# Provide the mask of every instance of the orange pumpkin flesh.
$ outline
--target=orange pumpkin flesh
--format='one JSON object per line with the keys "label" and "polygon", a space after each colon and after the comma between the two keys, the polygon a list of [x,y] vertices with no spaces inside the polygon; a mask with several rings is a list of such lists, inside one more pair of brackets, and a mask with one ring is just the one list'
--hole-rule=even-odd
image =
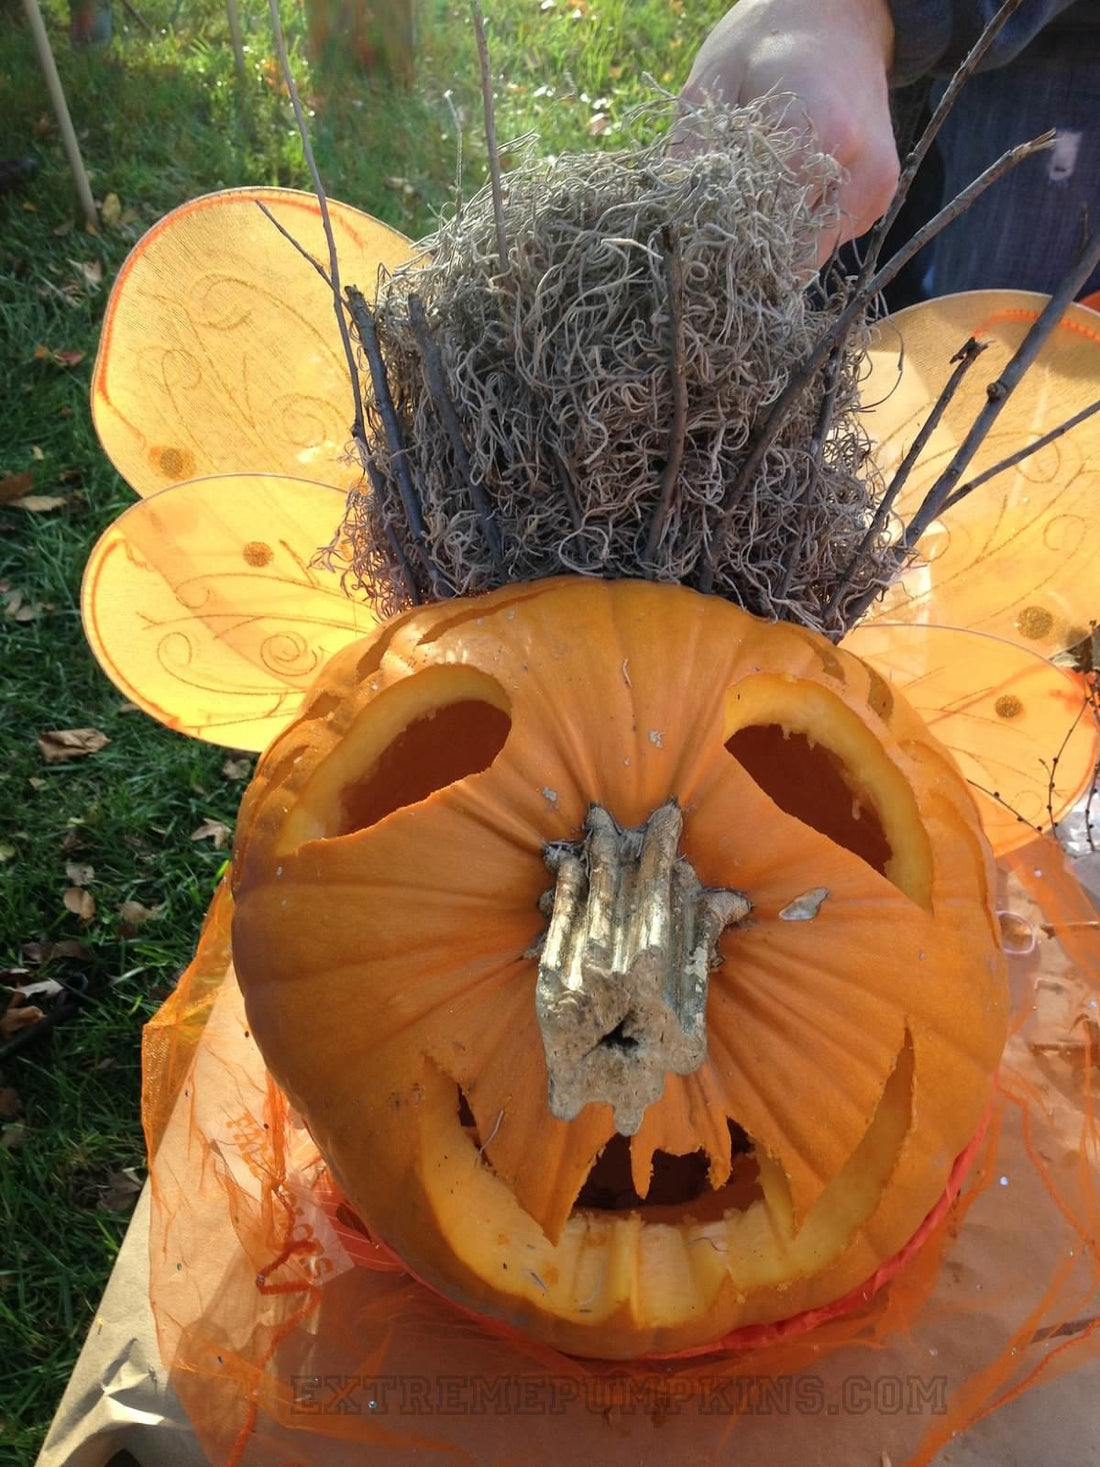
{"label": "orange pumpkin flesh", "polygon": [[[297,720],[266,753],[242,809],[234,868],[234,955],[251,1025],[269,1068],[306,1120],[350,1204],[420,1277],[453,1299],[575,1353],[619,1358],[702,1346],[741,1326],[778,1320],[841,1298],[905,1245],[942,1192],[953,1161],[980,1123],[1006,1032],[1006,985],[993,912],[991,862],[965,782],[922,723],[870,667],[801,627],[764,624],[722,601],[678,587],[561,579],[410,611],[331,660]],[[575,841],[592,802],[632,829],[673,797],[684,811],[681,851],[705,885],[745,892],[753,912],[723,933],[707,999],[707,1059],[690,1075],[671,1075],[629,1141],[616,1135],[610,1105],[590,1103],[570,1122],[552,1116],[534,994],[548,843]],[[792,921],[800,897],[823,889],[815,915]]]}

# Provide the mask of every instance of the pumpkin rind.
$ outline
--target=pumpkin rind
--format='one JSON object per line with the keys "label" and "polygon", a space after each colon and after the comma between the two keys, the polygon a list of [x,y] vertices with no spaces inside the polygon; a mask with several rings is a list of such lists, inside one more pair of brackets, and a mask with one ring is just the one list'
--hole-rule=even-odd
{"label": "pumpkin rind", "polygon": [[[456,1300],[574,1352],[615,1357],[692,1348],[744,1325],[774,1320],[839,1299],[903,1247],[932,1207],[985,1110],[1005,1034],[1007,997],[992,900],[992,864],[965,781],[901,698],[869,666],[802,628],[762,623],[724,602],[674,586],[562,579],[409,611],[331,660],[295,722],[266,753],[242,808],[234,867],[234,955],[253,1031],[273,1074],[303,1114],[350,1203],[422,1278]],[[670,1075],[629,1146],[637,1196],[648,1194],[654,1153],[706,1153],[712,1190],[730,1181],[729,1118],[755,1143],[760,1196],[717,1220],[646,1221],[647,1203],[621,1214],[573,1208],[593,1163],[615,1133],[609,1106],[591,1103],[570,1123],[552,1117],[534,999],[546,843],[574,840],[593,801],[630,829],[674,797],[685,812],[682,850],[705,886],[746,892],[752,918],[722,934],[707,1003],[708,1059],[691,1075]],[[775,722],[833,751],[856,803],[888,835],[883,871],[781,808],[725,747],[740,726]],[[788,920],[792,902],[825,888],[811,920]],[[441,722],[440,788],[432,788],[431,717]],[[459,1121],[460,1091],[477,1133]]]}

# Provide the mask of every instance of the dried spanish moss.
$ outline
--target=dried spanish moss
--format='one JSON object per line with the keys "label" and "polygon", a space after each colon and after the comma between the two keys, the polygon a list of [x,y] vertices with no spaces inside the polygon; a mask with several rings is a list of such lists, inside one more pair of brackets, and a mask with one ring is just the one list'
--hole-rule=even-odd
{"label": "dried spanish moss", "polygon": [[[407,463],[424,513],[424,547],[438,575],[461,595],[564,572],[692,582],[705,562],[721,506],[768,408],[846,303],[846,294],[806,290],[816,237],[836,219],[837,164],[823,155],[803,156],[798,141],[755,108],[703,114],[713,149],[689,159],[668,158],[662,145],[525,162],[504,176],[502,218],[508,249],[505,268],[490,189],[464,204],[460,222],[445,221],[415,264],[382,283],[376,325]],[[716,568],[714,590],[751,611],[819,626],[869,525],[879,491],[856,410],[864,334],[858,330],[835,365],[835,403],[826,442],[819,441],[826,372],[810,383],[737,509]],[[408,591],[391,549],[395,538],[417,565],[383,425],[368,403],[370,451],[388,492],[353,495],[347,518],[357,579],[387,612],[408,605]],[[878,542],[842,595],[841,605],[886,578],[884,543]],[[416,295],[440,356],[430,372],[422,354],[423,327]],[[462,437],[456,444],[453,405]]]}

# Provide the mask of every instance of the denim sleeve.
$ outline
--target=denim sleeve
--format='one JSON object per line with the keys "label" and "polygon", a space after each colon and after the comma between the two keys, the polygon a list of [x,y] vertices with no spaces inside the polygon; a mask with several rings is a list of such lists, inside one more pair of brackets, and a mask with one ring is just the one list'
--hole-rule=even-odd
{"label": "denim sleeve", "polygon": [[[895,50],[890,86],[903,86],[928,74],[950,74],[957,67],[1000,6],[1000,0],[889,0],[895,27]],[[1011,62],[1051,20],[1074,4],[1076,0],[1026,0],[1006,23],[978,69],[991,70]],[[1096,1],[1085,0],[1082,10]]]}

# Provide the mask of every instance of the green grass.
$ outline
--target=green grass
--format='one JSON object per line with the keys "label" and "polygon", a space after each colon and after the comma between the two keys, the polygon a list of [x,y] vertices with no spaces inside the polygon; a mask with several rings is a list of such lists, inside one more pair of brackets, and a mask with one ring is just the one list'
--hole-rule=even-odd
{"label": "green grass", "polygon": [[[231,824],[243,782],[224,773],[225,751],[186,741],[131,711],[99,671],[83,643],[78,611],[81,570],[96,537],[133,498],[98,449],[86,407],[90,370],[109,283],[142,230],[173,206],[211,189],[254,183],[309,186],[289,107],[277,84],[262,4],[245,7],[249,81],[237,87],[222,8],[212,0],[189,0],[174,31],[169,0],[136,0],[157,34],[149,36],[116,7],[114,43],[105,54],[76,54],[66,39],[67,11],[55,0],[43,6],[96,196],[118,194],[122,222],[93,236],[83,229],[33,49],[10,0],[0,0],[0,104],[9,146],[37,157],[40,173],[23,192],[0,201],[0,476],[31,472],[37,494],[67,496],[67,507],[42,515],[0,506],[0,660],[4,677],[0,774],[0,968],[30,967],[27,945],[79,938],[87,955],[47,962],[43,977],[87,980],[90,994],[77,1016],[4,1066],[0,1084],[18,1092],[23,1112],[0,1144],[0,1464],[33,1461],[126,1230],[127,1215],[100,1207],[108,1173],[141,1166],[139,1032],[186,963],[225,853],[189,837],[208,816]],[[546,152],[615,144],[624,113],[651,94],[643,74],[672,89],[679,87],[697,43],[724,9],[724,0],[593,0],[589,3],[487,0],[502,141],[538,129]],[[426,232],[452,193],[456,139],[446,89],[463,117],[466,189],[485,179],[476,66],[464,5],[422,4],[417,86],[408,94],[356,77],[311,76],[302,54],[302,14],[285,0],[283,18],[308,103],[318,158],[330,192],[415,235]],[[34,742],[44,730],[98,727],[111,742],[87,759],[48,766]],[[62,905],[71,861],[94,866],[95,918],[86,923]],[[117,910],[128,899],[165,910],[137,930],[123,928]],[[26,622],[3,614],[13,591],[41,612]],[[61,366],[48,353],[84,352],[75,366]],[[82,268],[102,266],[103,285],[89,284]],[[609,120],[598,139],[588,130],[596,112]]]}

